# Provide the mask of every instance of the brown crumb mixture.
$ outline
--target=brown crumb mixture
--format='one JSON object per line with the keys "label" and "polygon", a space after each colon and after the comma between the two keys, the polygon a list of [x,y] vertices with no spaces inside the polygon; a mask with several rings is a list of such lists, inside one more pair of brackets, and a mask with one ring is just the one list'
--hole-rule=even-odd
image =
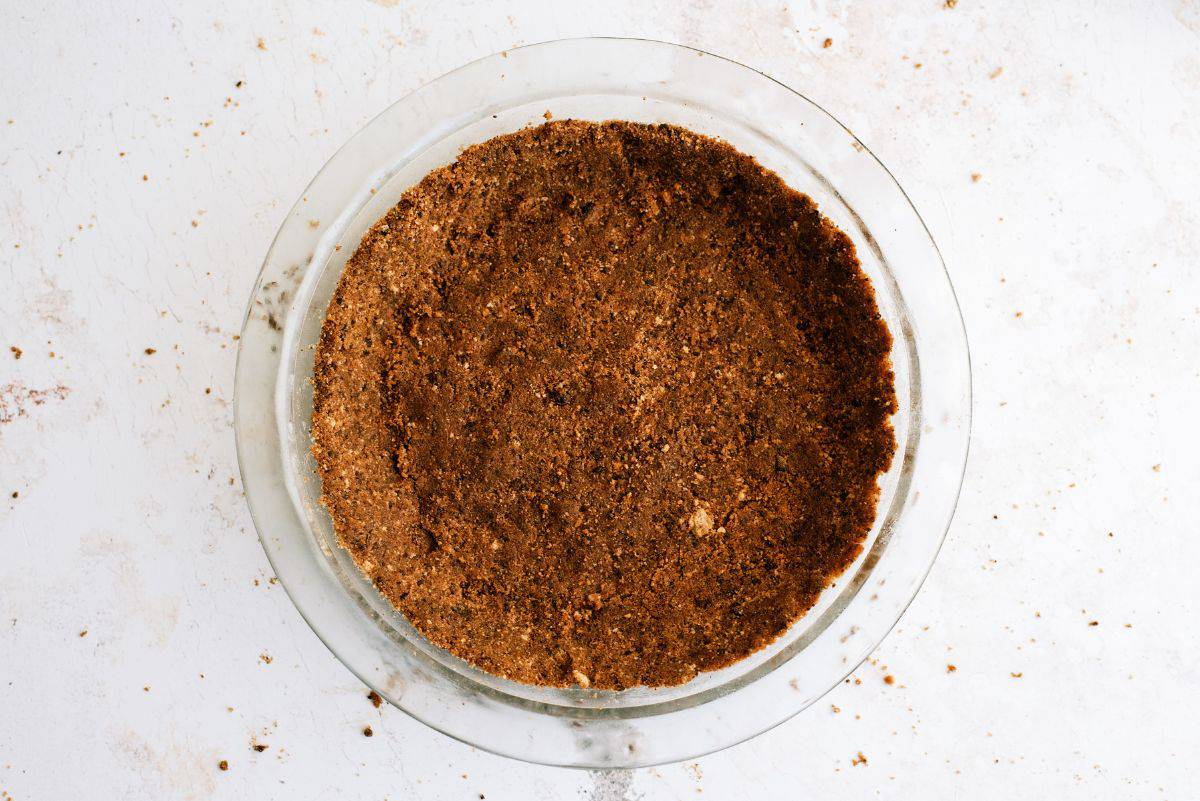
{"label": "brown crumb mixture", "polygon": [[850,240],[820,215],[813,201],[726,144],[673,126],[562,121],[502,136],[465,150],[455,163],[429,174],[370,230],[345,269],[324,324],[315,364],[314,452],[339,540],[385,596],[432,642],[488,671],[526,683],[603,689],[678,684],[741,659],[781,635],[857,555],[874,519],[878,477],[889,465],[896,445],[888,418],[896,408],[888,332]]}

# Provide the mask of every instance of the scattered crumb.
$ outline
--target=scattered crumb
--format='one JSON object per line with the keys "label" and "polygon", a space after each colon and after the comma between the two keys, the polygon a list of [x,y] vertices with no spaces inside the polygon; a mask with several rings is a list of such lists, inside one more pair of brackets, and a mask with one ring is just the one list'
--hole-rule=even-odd
{"label": "scattered crumb", "polygon": [[914,69],[920,69],[923,67],[923,63],[919,62],[915,62],[917,63],[914,63]]}
{"label": "scattered crumb", "polygon": [[150,691],[150,687],[148,686],[144,686],[143,689],[144,692],[148,692]]}
{"label": "scattered crumb", "polygon": [[229,762],[223,759],[218,762],[218,766],[219,770],[224,771],[228,771],[229,767]]}
{"label": "scattered crumb", "polygon": [[1152,471],[1157,473],[1161,471],[1161,464],[1156,464],[1151,467]]}
{"label": "scattered crumb", "polygon": [[372,737],[374,733],[371,726],[367,725],[362,731],[363,736],[368,737]]}
{"label": "scattered crumb", "polygon": [[15,499],[19,497],[19,491],[12,491],[11,496],[11,497]]}
{"label": "scattered crumb", "polygon": [[269,746],[265,744],[255,743],[251,745],[254,751],[261,753],[268,749]]}
{"label": "scattered crumb", "polygon": [[211,387],[206,387],[205,390],[205,394],[207,395],[211,394],[212,390]]}
{"label": "scattered crumb", "polygon": [[1014,317],[1019,318],[1023,317],[1023,312],[1021,311],[1017,311],[1014,313]]}
{"label": "scattered crumb", "polygon": [[834,41],[830,38],[826,38],[823,42],[822,47],[826,49],[830,48]]}
{"label": "scattered crumb", "polygon": [[1095,620],[1088,622],[1088,626],[1093,627],[1097,626],[1099,625],[1099,621]]}
{"label": "scattered crumb", "polygon": [[147,347],[144,351],[146,355],[152,355],[156,353],[156,348],[151,347]]}
{"label": "scattered crumb", "polygon": [[982,176],[981,173],[973,172],[970,177],[972,182],[976,183],[980,181]]}
{"label": "scattered crumb", "polygon": [[266,51],[267,47],[265,41],[262,37],[258,37],[256,46],[258,50]]}
{"label": "scattered crumb", "polygon": [[945,0],[944,7],[947,9],[954,9],[957,5],[958,0]]}
{"label": "scattered crumb", "polygon": [[86,629],[79,631],[78,636],[81,638],[86,637],[87,633],[88,635],[88,631],[89,630]]}
{"label": "scattered crumb", "polygon": [[199,224],[197,220],[194,219],[190,221],[191,227],[196,228],[197,228]]}
{"label": "scattered crumb", "polygon": [[548,121],[552,119],[553,115],[552,114],[549,110],[546,110],[543,115],[542,115],[544,119]]}
{"label": "scattered crumb", "polygon": [[382,704],[382,697],[375,691],[373,690],[368,693],[367,698],[372,704],[375,708],[380,708]]}
{"label": "scattered crumb", "polygon": [[856,757],[852,759],[852,766],[863,765],[868,764],[868,760],[866,756],[859,750]]}
{"label": "scattered crumb", "polygon": [[273,659],[270,655],[265,652],[260,654],[259,658],[263,663],[268,665],[272,663]]}
{"label": "scattered crumb", "polygon": [[244,84],[244,80],[239,80],[234,84],[235,88],[242,88]]}
{"label": "scattered crumb", "polygon": [[831,703],[830,708],[831,706],[831,711],[835,714],[839,714],[841,710],[837,705]]}
{"label": "scattered crumb", "polygon": [[994,71],[989,74],[989,79],[994,79],[1000,76],[1003,72],[1003,67],[997,67]]}
{"label": "scattered crumb", "polygon": [[320,225],[320,221],[315,219],[310,219],[308,222],[309,227],[313,229],[317,229]]}
{"label": "scattered crumb", "polygon": [[890,674],[884,676],[883,680],[885,684],[889,685],[893,685],[895,682],[895,678]]}
{"label": "scattered crumb", "polygon": [[956,672],[957,668],[955,664],[947,664],[946,669],[946,673],[951,673]]}
{"label": "scattered crumb", "polygon": [[13,345],[9,347],[15,359],[19,360],[22,357],[23,353],[22,349],[17,346]]}
{"label": "scattered crumb", "polygon": [[142,181],[144,182],[148,181],[148,176],[147,174],[143,174],[142,177]]}
{"label": "scattered crumb", "polygon": [[1019,678],[1023,677],[1023,672],[1010,672],[1010,676],[1013,678]]}

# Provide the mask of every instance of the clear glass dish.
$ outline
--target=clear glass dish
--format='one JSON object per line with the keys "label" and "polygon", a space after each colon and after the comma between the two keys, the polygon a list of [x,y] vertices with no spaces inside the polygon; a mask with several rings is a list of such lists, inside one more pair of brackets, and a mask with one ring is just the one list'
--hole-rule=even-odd
{"label": "clear glass dish", "polygon": [[[381,113],[328,161],[290,212],[272,245],[249,303],[238,354],[235,419],[238,450],[244,488],[263,546],[283,586],[314,631],[349,669],[391,703],[445,734],[493,752],[545,764],[596,768],[645,766],[707,754],[761,733],[811,705],[850,673],[881,641],[913,598],[936,556],[953,512],[962,479],[970,428],[970,367],[962,320],[938,250],[910,201],[886,169],[849,131],[805,97],[743,65],[689,48],[646,40],[573,39],[528,46],[483,58],[427,84]],[[547,111],[557,118],[667,122],[727,140],[815,199],[822,211],[853,239],[892,334],[899,409],[893,421],[900,446],[892,468],[882,479],[878,517],[861,556],[823,595],[817,605],[773,645],[726,669],[702,674],[683,686],[604,691],[534,687],[496,678],[431,645],[375,590],[336,542],[329,518],[317,502],[319,483],[310,452],[313,354],[325,311],[344,265],[367,228],[428,171],[453,160],[462,147],[542,121]]]}

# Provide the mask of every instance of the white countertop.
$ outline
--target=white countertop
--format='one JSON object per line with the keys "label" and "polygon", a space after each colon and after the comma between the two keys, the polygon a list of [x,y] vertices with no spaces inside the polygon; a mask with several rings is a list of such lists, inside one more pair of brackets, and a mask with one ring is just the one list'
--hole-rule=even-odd
{"label": "white countertop", "polygon": [[[0,675],[0,799],[591,799],[935,798],[1190,799],[1200,793],[1200,457],[1200,6],[1189,0],[1117,3],[871,3],[638,2],[300,2],[6,4],[0,29]],[[365,699],[365,688],[320,644],[271,576],[240,491],[231,425],[235,340],[249,291],[278,223],[317,169],[362,124],[408,91],[465,61],[518,44],[588,34],[639,36],[687,43],[751,64],[806,94],[847,124],[893,171],[929,224],[957,289],[973,353],[975,427],[962,500],[940,557],[919,597],[868,664],[812,709],[751,742],[694,762],[626,773],[541,768],[478,752]]]}

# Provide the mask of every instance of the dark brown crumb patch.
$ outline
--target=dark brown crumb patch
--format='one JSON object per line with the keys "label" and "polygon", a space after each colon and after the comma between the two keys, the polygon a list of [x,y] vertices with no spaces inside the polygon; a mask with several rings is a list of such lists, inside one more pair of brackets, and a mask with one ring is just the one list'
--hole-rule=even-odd
{"label": "dark brown crumb patch", "polygon": [[368,737],[372,737],[374,733],[372,728],[368,724],[362,731],[363,736]]}
{"label": "dark brown crumb patch", "polygon": [[219,770],[223,771],[227,771],[229,768],[229,764],[227,760],[222,759],[218,762],[218,766]]}
{"label": "dark brown crumb patch", "polygon": [[676,684],[738,660],[778,638],[858,554],[875,516],[878,477],[890,463],[896,443],[888,420],[896,408],[888,332],[850,240],[823,217],[812,201],[730,146],[673,126],[563,121],[491,139],[426,177],[370,230],[349,262],[329,308],[315,362],[314,451],[339,540],[386,597],[432,642],[494,673],[529,683],[604,689]]}
{"label": "dark brown crumb patch", "polygon": [[372,690],[372,691],[368,693],[367,698],[372,704],[377,709],[381,707],[382,703],[382,698],[376,691]]}

